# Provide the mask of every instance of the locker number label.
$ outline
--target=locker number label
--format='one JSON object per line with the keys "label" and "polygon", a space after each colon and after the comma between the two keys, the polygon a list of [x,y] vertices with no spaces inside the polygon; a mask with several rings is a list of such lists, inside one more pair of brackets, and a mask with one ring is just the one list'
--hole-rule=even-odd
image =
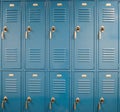
{"label": "locker number label", "polygon": [[57,74],[57,78],[61,78],[62,76],[62,74]]}
{"label": "locker number label", "polygon": [[9,74],[9,77],[14,77],[14,74]]}
{"label": "locker number label", "polygon": [[36,7],[38,6],[38,3],[33,3],[33,6]]}
{"label": "locker number label", "polygon": [[106,6],[109,7],[111,6],[111,3],[106,3]]}
{"label": "locker number label", "polygon": [[38,74],[32,74],[32,77],[38,77]]}
{"label": "locker number label", "polygon": [[107,74],[106,77],[107,78],[111,78],[112,77],[111,74]]}
{"label": "locker number label", "polygon": [[82,74],[82,78],[86,78],[88,76],[86,74]]}
{"label": "locker number label", "polygon": [[14,4],[9,4],[10,7],[14,7],[16,5]]}
{"label": "locker number label", "polygon": [[82,3],[82,6],[87,6],[87,3]]}
{"label": "locker number label", "polygon": [[57,3],[57,7],[58,5],[59,7],[64,5],[61,3]]}

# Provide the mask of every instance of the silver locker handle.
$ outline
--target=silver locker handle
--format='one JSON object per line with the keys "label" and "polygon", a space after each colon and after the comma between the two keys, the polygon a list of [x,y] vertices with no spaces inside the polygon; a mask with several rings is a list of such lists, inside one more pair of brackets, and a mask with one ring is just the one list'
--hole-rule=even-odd
{"label": "silver locker handle", "polygon": [[28,108],[28,103],[30,103],[32,99],[30,98],[32,97],[28,96],[26,101],[25,104],[26,111]]}
{"label": "silver locker handle", "polygon": [[8,100],[7,96],[4,96],[3,100],[2,101],[1,108],[4,109],[5,108],[5,104]]}
{"label": "silver locker handle", "polygon": [[78,109],[77,108],[77,104],[80,102],[80,98],[78,96],[75,100],[74,105],[74,110]]}
{"label": "silver locker handle", "polygon": [[2,31],[1,36],[2,39],[4,39],[4,31]]}
{"label": "silver locker handle", "polygon": [[101,110],[101,106],[104,102],[104,98],[102,97],[101,97],[98,104],[98,110]]}
{"label": "silver locker handle", "polygon": [[103,39],[102,38],[102,33],[105,31],[105,27],[103,26],[101,26],[99,32],[99,40]]}
{"label": "silver locker handle", "polygon": [[4,25],[3,30],[1,34],[2,39],[6,38],[5,37],[5,33],[9,31],[8,30],[7,26],[5,26]]}
{"label": "silver locker handle", "polygon": [[49,109],[52,110],[52,105],[55,101],[55,99],[56,98],[52,97],[50,102],[49,105]]}
{"label": "silver locker handle", "polygon": [[80,26],[78,26],[75,28],[74,35],[74,39],[78,38],[77,37],[77,33],[80,32]]}
{"label": "silver locker handle", "polygon": [[31,28],[32,27],[28,26],[25,33],[25,39],[28,39],[28,33],[31,32]]}
{"label": "silver locker handle", "polygon": [[52,34],[56,31],[56,27],[54,26],[52,26],[50,30],[50,35],[49,36],[51,40],[52,38]]}

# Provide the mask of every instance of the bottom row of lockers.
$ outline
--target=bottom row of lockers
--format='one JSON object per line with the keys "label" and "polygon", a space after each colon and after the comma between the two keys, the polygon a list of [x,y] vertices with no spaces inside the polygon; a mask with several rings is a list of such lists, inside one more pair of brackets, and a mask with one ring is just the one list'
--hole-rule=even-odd
{"label": "bottom row of lockers", "polygon": [[51,72],[47,74],[48,73],[42,72],[28,72],[24,73],[20,72],[1,72],[0,83],[1,81],[0,86],[1,106],[0,111],[7,112],[26,112],[24,111],[31,112],[94,112],[94,110],[102,112],[119,112],[117,107],[118,107],[120,97],[119,96],[119,76],[118,72],[101,72],[97,75],[93,72],[72,72],[74,73],[66,72]]}

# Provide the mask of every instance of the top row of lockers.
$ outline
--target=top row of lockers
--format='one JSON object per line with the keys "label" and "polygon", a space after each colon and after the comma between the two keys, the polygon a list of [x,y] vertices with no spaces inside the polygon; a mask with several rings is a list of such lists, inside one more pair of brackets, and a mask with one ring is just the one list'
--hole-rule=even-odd
{"label": "top row of lockers", "polygon": [[[34,2],[41,1],[75,1],[73,0],[0,0],[0,1],[5,2],[3,1],[7,2],[11,2],[13,1],[20,2],[27,2],[36,1]],[[79,1],[120,1],[120,0],[76,0]]]}

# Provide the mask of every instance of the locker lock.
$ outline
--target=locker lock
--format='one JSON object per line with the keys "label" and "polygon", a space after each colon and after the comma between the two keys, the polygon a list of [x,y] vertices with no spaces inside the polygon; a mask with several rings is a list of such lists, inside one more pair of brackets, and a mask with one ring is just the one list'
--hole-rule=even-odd
{"label": "locker lock", "polygon": [[56,27],[54,26],[52,26],[50,30],[50,39],[52,39],[52,32],[53,34],[56,30]]}
{"label": "locker lock", "polygon": [[100,31],[103,33],[105,30],[104,26],[101,26]]}
{"label": "locker lock", "polygon": [[8,100],[7,96],[3,96],[5,97],[3,98],[1,106],[3,110],[5,108],[5,104]]}
{"label": "locker lock", "polygon": [[8,30],[7,26],[4,26],[3,30],[5,31],[3,32],[8,32]]}
{"label": "locker lock", "polygon": [[28,109],[28,102],[29,104],[32,100],[30,96],[28,96],[26,101],[25,104],[25,108]]}
{"label": "locker lock", "polygon": [[77,105],[80,101],[80,98],[78,96],[75,100],[74,105],[74,110],[76,110],[77,106]]}
{"label": "locker lock", "polygon": [[29,25],[27,28],[28,33],[29,32],[31,32],[31,27]]}
{"label": "locker lock", "polygon": [[75,28],[74,35],[74,39],[78,38],[77,37],[77,33],[80,32],[80,26],[78,26]]}
{"label": "locker lock", "polygon": [[55,101],[55,99],[56,98],[52,97],[49,104],[49,109],[52,110],[52,105]]}
{"label": "locker lock", "polygon": [[100,103],[104,103],[104,98],[102,96],[100,99]]}
{"label": "locker lock", "polygon": [[104,102],[104,98],[102,97],[101,97],[99,102],[98,105],[98,110],[102,109],[101,108],[101,106]]}

